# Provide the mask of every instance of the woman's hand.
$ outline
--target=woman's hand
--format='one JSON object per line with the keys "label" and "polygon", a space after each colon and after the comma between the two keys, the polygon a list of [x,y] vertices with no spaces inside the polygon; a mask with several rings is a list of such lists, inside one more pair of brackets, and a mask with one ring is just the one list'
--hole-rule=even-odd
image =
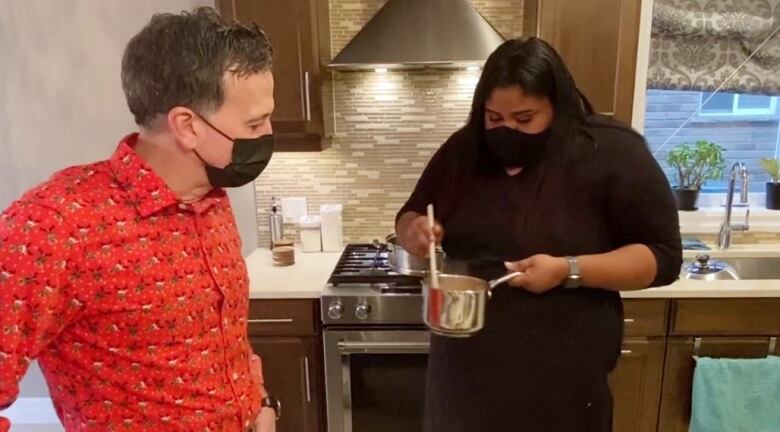
{"label": "woman's hand", "polygon": [[564,258],[541,254],[535,255],[521,261],[504,263],[509,271],[523,272],[523,274],[509,281],[509,285],[517,287],[521,287],[533,293],[540,294],[550,290],[562,284],[568,275],[568,261]]}
{"label": "woman's hand", "polygon": [[429,245],[432,241],[437,244],[441,243],[444,235],[443,227],[436,221],[432,231],[429,227],[427,216],[418,214],[413,212],[408,212],[399,219],[397,230],[399,243],[406,251],[416,256],[428,257]]}

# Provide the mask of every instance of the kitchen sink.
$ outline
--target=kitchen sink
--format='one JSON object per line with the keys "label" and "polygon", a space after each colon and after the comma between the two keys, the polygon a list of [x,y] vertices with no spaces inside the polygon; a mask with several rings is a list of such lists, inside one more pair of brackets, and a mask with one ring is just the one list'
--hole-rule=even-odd
{"label": "kitchen sink", "polygon": [[780,279],[780,257],[765,258],[730,258],[721,260],[731,265],[734,268],[741,279],[753,280],[758,279],[762,280],[767,279]]}
{"label": "kitchen sink", "polygon": [[[713,258],[713,259],[724,263],[730,266],[739,279],[744,280],[757,280],[780,279],[780,257],[755,257],[751,258]],[[695,260],[686,260],[683,267],[685,269]],[[729,276],[724,279],[730,279]]]}

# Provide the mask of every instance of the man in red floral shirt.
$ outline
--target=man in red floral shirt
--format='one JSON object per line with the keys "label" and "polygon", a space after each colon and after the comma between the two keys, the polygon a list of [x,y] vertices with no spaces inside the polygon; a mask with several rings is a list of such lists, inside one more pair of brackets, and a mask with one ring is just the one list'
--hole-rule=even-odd
{"label": "man in red floral shirt", "polygon": [[[140,131],[123,138],[109,160],[63,170],[13,203],[0,217],[0,409],[10,406],[18,395],[18,383],[32,360],[37,358],[47,381],[57,414],[68,431],[243,431],[250,428],[263,432],[274,432],[278,404],[264,390],[259,358],[254,357],[247,340],[248,280],[232,211],[223,187],[239,186],[252,181],[269,162],[273,148],[270,118],[273,108],[272,47],[257,26],[227,22],[207,7],[190,13],[157,15],[129,42],[122,61],[122,86]],[[0,416],[0,431],[7,431],[10,423]]]}

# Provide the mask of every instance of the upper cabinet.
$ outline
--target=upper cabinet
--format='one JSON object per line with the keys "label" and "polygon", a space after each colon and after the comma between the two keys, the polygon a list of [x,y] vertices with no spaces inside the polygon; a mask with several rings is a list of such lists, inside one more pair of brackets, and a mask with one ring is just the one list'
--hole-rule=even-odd
{"label": "upper cabinet", "polygon": [[274,48],[273,74],[275,81],[275,109],[272,119],[277,151],[320,151],[326,147],[324,136],[322,89],[323,74],[320,64],[320,40],[323,28],[327,23],[327,3],[319,0],[218,0],[218,6],[223,15],[244,22],[255,22],[269,37]]}
{"label": "upper cabinet", "polygon": [[525,0],[524,33],[529,36],[537,36],[551,43],[562,57],[580,88],[590,100],[598,112],[611,116],[630,125],[632,117],[641,4],[641,0]]}

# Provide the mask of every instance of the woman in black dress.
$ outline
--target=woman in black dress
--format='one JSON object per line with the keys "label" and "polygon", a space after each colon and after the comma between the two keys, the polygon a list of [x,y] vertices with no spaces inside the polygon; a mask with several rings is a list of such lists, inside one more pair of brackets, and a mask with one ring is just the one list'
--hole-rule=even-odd
{"label": "woman in black dress", "polygon": [[[606,378],[619,357],[624,317],[619,292],[669,284],[677,278],[682,260],[678,218],[669,184],[640,135],[619,123],[593,113],[590,104],[577,89],[567,69],[553,48],[539,39],[508,40],[488,58],[476,90],[468,124],[451,136],[432,158],[407,203],[399,213],[396,228],[401,245],[417,255],[425,255],[429,241],[440,241],[449,259],[467,260],[472,274],[489,280],[513,269],[525,274],[496,289],[487,309],[485,328],[469,339],[432,336],[427,387],[425,430],[431,432],[551,431],[558,432],[611,431],[612,401]],[[424,214],[427,203],[434,203],[439,218],[433,231],[428,229]]]}

